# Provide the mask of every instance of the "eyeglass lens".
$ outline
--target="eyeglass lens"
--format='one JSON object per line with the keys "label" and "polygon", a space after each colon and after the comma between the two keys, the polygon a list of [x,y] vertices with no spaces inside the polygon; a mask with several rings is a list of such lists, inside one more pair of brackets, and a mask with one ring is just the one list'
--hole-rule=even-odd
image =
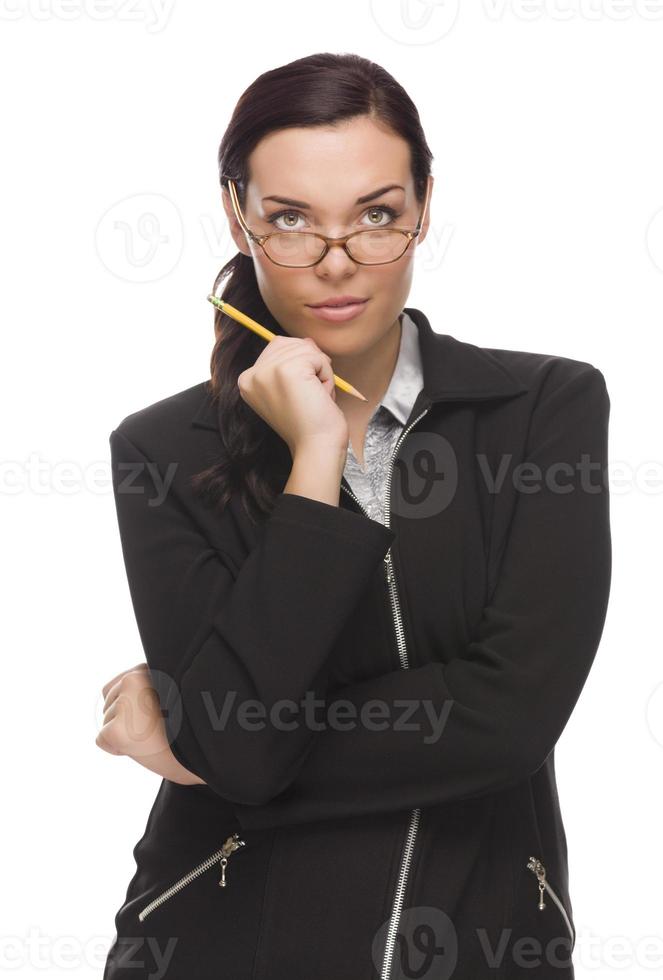
{"label": "eyeglass lens", "polygon": [[[377,264],[392,261],[403,254],[409,242],[408,238],[399,231],[386,229],[363,231],[349,239],[347,247],[353,259],[366,264]],[[325,247],[325,240],[316,235],[288,232],[271,235],[263,245],[270,258],[278,263],[296,266],[305,266],[316,262],[323,254]]]}

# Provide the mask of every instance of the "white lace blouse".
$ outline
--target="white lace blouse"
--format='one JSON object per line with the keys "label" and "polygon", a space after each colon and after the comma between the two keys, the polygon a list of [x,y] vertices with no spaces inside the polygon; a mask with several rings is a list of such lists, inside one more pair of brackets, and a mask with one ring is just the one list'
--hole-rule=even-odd
{"label": "white lace blouse", "polygon": [[417,396],[423,385],[423,374],[417,326],[409,315],[403,311],[400,318],[402,327],[399,354],[388,389],[370,419],[367,428],[364,447],[364,470],[360,465],[349,442],[344,475],[352,490],[373,519],[386,523],[383,511],[389,462],[396,443],[408,418]]}

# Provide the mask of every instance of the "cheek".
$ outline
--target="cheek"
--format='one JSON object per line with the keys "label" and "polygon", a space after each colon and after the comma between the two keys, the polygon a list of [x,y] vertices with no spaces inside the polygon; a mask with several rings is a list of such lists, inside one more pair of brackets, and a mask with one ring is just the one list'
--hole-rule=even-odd
{"label": "cheek", "polygon": [[296,270],[278,267],[265,258],[263,263],[255,262],[256,281],[263,300],[273,316],[281,324],[289,324],[285,331],[292,336],[306,336],[310,330],[304,328],[302,308],[303,297],[308,297],[316,294],[316,283],[304,278],[303,272],[308,270]]}
{"label": "cheek", "polygon": [[254,260],[256,279],[261,293],[264,297],[274,301],[278,304],[287,304],[289,299],[297,294],[297,289],[301,288],[299,284],[301,280],[301,271],[280,267],[271,262],[264,256],[262,259]]}
{"label": "cheek", "polygon": [[409,291],[413,274],[413,260],[407,252],[403,257],[393,264],[376,267],[371,271],[372,283],[375,288],[370,290],[374,296],[388,306],[394,303],[398,304],[403,302]]}

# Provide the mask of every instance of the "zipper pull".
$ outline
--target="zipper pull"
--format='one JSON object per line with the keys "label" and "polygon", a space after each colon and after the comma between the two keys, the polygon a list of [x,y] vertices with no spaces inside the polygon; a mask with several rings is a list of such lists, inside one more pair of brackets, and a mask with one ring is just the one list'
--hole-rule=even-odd
{"label": "zipper pull", "polygon": [[393,581],[393,575],[391,559],[391,551],[390,549],[384,559],[385,565],[385,577],[387,585],[390,585]]}
{"label": "zipper pull", "polygon": [[227,883],[226,878],[226,867],[228,863],[228,857],[242,846],[245,846],[245,841],[241,840],[236,832],[227,838],[222,848],[223,855],[220,860],[221,872],[221,877],[218,883],[220,887],[226,887]]}
{"label": "zipper pull", "polygon": [[545,889],[546,879],[546,872],[542,862],[534,857],[530,856],[527,868],[535,874],[538,882],[539,894],[538,909],[543,911],[546,907],[546,905],[543,898]]}

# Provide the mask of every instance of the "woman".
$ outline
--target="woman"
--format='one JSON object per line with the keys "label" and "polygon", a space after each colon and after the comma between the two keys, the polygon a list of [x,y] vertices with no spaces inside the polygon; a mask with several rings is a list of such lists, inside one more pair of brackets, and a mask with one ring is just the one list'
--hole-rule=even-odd
{"label": "woman", "polygon": [[[554,748],[584,685],[601,637],[610,586],[611,547],[606,483],[609,400],[603,376],[592,364],[560,356],[471,345],[435,330],[423,312],[406,306],[416,251],[428,232],[432,160],[415,107],[400,85],[380,67],[355,55],[317,54],[265,73],[242,94],[219,149],[223,202],[238,253],[221,271],[222,297],[278,334],[269,345],[217,309],[210,379],[126,416],[111,434],[113,481],[125,566],[147,662],[105,685],[105,716],[97,745],[129,756],[164,777],[134,854],[136,869],[119,912],[104,980],[126,977],[356,980],[374,978],[572,978],[575,931],[568,888],[567,847],[555,783]],[[365,402],[335,387],[333,372],[355,385]]]}

